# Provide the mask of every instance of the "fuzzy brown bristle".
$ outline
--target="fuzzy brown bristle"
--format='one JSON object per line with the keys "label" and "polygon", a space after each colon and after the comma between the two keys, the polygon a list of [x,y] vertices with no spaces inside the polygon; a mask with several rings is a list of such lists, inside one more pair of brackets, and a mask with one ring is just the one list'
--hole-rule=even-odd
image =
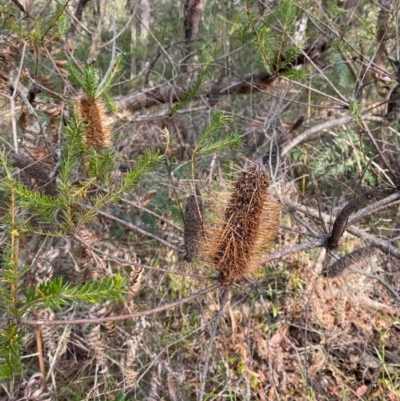
{"label": "fuzzy brown bristle", "polygon": [[279,208],[278,203],[267,192],[269,185],[269,176],[266,168],[263,164],[261,158],[250,165],[241,175],[236,182],[226,208],[223,221],[220,228],[214,229],[208,241],[210,255],[213,263],[220,272],[220,281],[225,285],[230,285],[233,281],[238,280],[250,274],[254,267],[252,263],[263,245],[268,245],[275,236],[278,228]]}
{"label": "fuzzy brown bristle", "polygon": [[85,141],[87,148],[92,147],[97,150],[110,146],[110,138],[111,134],[109,125],[107,122],[106,110],[103,102],[99,99],[91,99],[85,95],[79,98],[78,105],[78,113],[81,118],[85,120],[87,127],[85,134]]}
{"label": "fuzzy brown bristle", "polygon": [[201,195],[199,190],[196,186],[195,194],[190,195],[186,201],[185,210],[184,239],[185,256],[183,257],[186,261],[190,262],[198,255],[200,243],[204,236],[203,221],[203,205]]}

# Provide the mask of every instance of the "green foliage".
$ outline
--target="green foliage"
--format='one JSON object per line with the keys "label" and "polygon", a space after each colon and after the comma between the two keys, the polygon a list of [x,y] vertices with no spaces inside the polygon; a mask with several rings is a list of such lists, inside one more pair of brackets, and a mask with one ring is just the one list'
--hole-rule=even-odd
{"label": "green foliage", "polygon": [[241,137],[235,132],[222,136],[220,136],[221,131],[227,128],[228,124],[231,120],[231,117],[227,115],[220,110],[216,110],[213,114],[211,120],[204,128],[198,138],[195,149],[193,152],[194,155],[204,155],[220,151],[227,147],[235,147],[241,145]]}
{"label": "green foliage", "polygon": [[200,92],[204,83],[206,76],[207,65],[205,65],[197,75],[193,83],[189,88],[180,101],[175,103],[170,109],[170,114],[173,115],[177,113],[180,110],[187,106],[190,102],[194,100],[195,98]]}
{"label": "green foliage", "polygon": [[[284,74],[288,74],[293,62],[302,51],[293,41],[295,22],[301,15],[297,6],[293,0],[284,0],[279,2],[278,6],[270,13],[263,18],[252,9],[248,5],[246,10],[240,12],[234,20],[234,24],[231,32],[243,42],[253,43],[258,50],[259,61],[265,71],[269,74],[279,73]],[[293,74],[293,79],[299,80],[304,78],[299,74]],[[285,75],[289,78],[292,76]]]}
{"label": "green foliage", "polygon": [[346,62],[343,59],[342,55],[340,54],[335,54],[334,57],[335,69],[338,75],[343,86],[348,87],[352,85],[354,85],[354,78],[350,71],[348,66]]}
{"label": "green foliage", "polygon": [[73,286],[69,283],[64,281],[61,277],[40,284],[38,288],[30,288],[25,294],[25,300],[22,312],[28,311],[33,306],[37,307],[40,306],[49,307],[60,312],[63,306],[70,304],[72,302],[103,303],[106,301],[123,301],[125,281],[120,275],[117,274],[111,277],[106,277],[100,280],[89,281],[77,286]]}
{"label": "green foliage", "polygon": [[33,21],[34,29],[27,29],[17,20],[12,12],[5,6],[1,11],[7,16],[6,21],[6,28],[13,32],[18,34],[19,36],[32,45],[36,46],[45,45],[60,40],[68,30],[70,25],[70,21],[64,10],[69,2],[65,2],[64,4],[57,4],[54,13],[45,19],[41,18],[35,18]]}
{"label": "green foliage", "polygon": [[24,371],[24,366],[21,360],[22,352],[24,347],[23,338],[23,334],[20,327],[16,326],[9,322],[0,332],[0,381],[4,381],[10,378],[17,376],[22,375]]}
{"label": "green foliage", "polygon": [[20,182],[16,181],[12,184],[14,184],[14,188],[16,196],[16,200],[18,205],[25,209],[31,209],[37,213],[48,221],[50,221],[53,219],[53,215],[61,205],[60,201],[51,196],[43,195],[28,189],[25,185]]}
{"label": "green foliage", "polygon": [[89,99],[94,100],[103,96],[112,107],[110,108],[115,108],[115,105],[110,96],[109,91],[111,87],[117,80],[122,70],[122,57],[117,57],[112,68],[110,68],[109,72],[104,81],[100,86],[98,83],[96,70],[93,65],[87,65],[82,72],[78,67],[78,66],[72,63],[68,63],[66,67],[75,83],[82,89]]}
{"label": "green foliage", "polygon": [[62,191],[63,188],[67,187],[72,175],[80,160],[80,157],[85,148],[83,141],[83,135],[85,128],[84,122],[78,119],[77,115],[74,114],[67,122],[65,130],[65,141],[61,153],[59,168],[59,175],[62,185],[60,189]]}
{"label": "green foliage", "polygon": [[116,157],[115,152],[111,149],[104,149],[100,151],[95,150],[94,148],[90,148],[87,157],[89,166],[88,169],[88,173],[89,179],[97,179],[108,187],[110,183],[111,174],[114,167]]}
{"label": "green foliage", "polygon": [[147,150],[136,162],[134,168],[127,172],[125,179],[122,184],[119,192],[131,191],[137,184],[145,173],[150,171],[161,161],[162,157],[158,152]]}
{"label": "green foliage", "polygon": [[111,98],[108,92],[111,87],[117,80],[122,71],[123,67],[123,60],[121,56],[117,56],[114,63],[111,67],[109,71],[110,71],[103,83],[98,89],[96,93],[96,97],[100,97],[101,96],[106,97],[110,100],[112,99]]}
{"label": "green foliage", "polygon": [[83,72],[82,87],[81,89],[86,93],[89,98],[93,100],[96,99],[97,86],[97,82],[96,73],[93,65],[90,65],[85,68]]}
{"label": "green foliage", "polygon": [[[359,139],[354,132],[341,130],[338,135],[331,140],[325,140],[324,145],[312,159],[309,163],[309,168],[312,172],[314,177],[319,177],[323,178],[324,186],[326,190],[330,187],[336,187],[338,182],[345,182],[350,178],[360,179],[362,177],[366,184],[372,187],[376,185],[376,179],[372,172],[367,168],[368,164],[362,152],[358,147]],[[304,151],[300,150],[293,150],[291,154],[294,159],[299,160]]]}
{"label": "green foliage", "polygon": [[358,101],[350,101],[349,104],[349,109],[355,121],[360,128],[363,128],[363,125],[361,119],[361,112],[360,105]]}

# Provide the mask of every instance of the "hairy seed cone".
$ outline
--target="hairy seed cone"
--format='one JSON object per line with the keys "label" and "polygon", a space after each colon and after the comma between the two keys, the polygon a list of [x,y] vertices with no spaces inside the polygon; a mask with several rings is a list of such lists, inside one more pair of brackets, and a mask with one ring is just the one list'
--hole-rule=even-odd
{"label": "hairy seed cone", "polygon": [[109,125],[107,122],[106,110],[103,102],[99,99],[92,99],[84,95],[79,98],[77,111],[80,118],[85,119],[87,126],[85,137],[85,141],[87,148],[93,147],[97,150],[110,146],[110,138],[111,134]]}
{"label": "hairy seed cone", "polygon": [[264,245],[270,245],[277,233],[279,216],[279,206],[277,201],[268,194],[269,178],[266,167],[262,164],[262,158],[250,164],[248,168],[243,172],[235,184],[227,206],[221,227],[211,231],[208,240],[212,262],[220,272],[220,281],[225,285],[230,285],[233,281],[238,280],[250,274],[254,268],[253,262],[259,252]]}
{"label": "hairy seed cone", "polygon": [[190,262],[198,255],[200,243],[204,236],[203,221],[203,205],[201,195],[199,190],[196,186],[196,192],[188,197],[185,208],[184,240],[185,255],[184,258],[186,261]]}

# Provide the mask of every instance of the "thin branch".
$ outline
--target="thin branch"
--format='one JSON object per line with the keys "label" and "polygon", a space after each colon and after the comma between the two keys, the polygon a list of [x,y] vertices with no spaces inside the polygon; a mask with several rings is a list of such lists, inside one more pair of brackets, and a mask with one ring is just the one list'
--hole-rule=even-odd
{"label": "thin branch", "polygon": [[134,202],[130,201],[126,199],[121,199],[121,201],[128,204],[153,216],[166,223],[166,224],[170,225],[182,233],[184,232],[183,228],[177,225],[173,222],[158,214]]}
{"label": "thin branch", "polygon": [[99,92],[100,91],[106,83],[109,76],[112,72],[115,66],[117,61],[116,46],[116,20],[115,22],[116,17],[115,15],[117,11],[116,8],[116,3],[115,1],[112,16],[112,20],[113,32],[115,40],[112,41],[112,45],[111,58],[107,72],[104,74],[103,78],[98,87]]}
{"label": "thin branch", "polygon": [[322,247],[324,244],[324,237],[321,240],[303,243],[283,249],[283,250],[273,253],[267,256],[256,261],[254,265],[261,265],[277,259],[281,259],[285,256],[302,251],[313,249],[318,247]]}
{"label": "thin branch", "polygon": [[366,272],[363,271],[355,268],[350,268],[349,271],[366,276],[366,277],[374,279],[378,281],[390,291],[398,303],[399,301],[400,303],[400,297],[397,291],[388,283],[382,278],[374,274]]}
{"label": "thin branch", "polygon": [[106,0],[99,0],[99,16],[97,20],[97,26],[96,31],[92,38],[92,43],[89,52],[89,56],[86,62],[90,62],[96,59],[98,52],[99,54],[101,43],[101,36],[103,29],[104,20],[106,4]]}
{"label": "thin branch", "polygon": [[363,118],[361,117],[362,126],[365,132],[367,132],[368,136],[384,164],[393,177],[398,181],[399,179],[398,175],[395,172],[391,167],[386,158],[382,152],[375,139],[368,127]]}
{"label": "thin branch", "polygon": [[136,14],[136,9],[137,9],[140,2],[137,2],[135,9],[134,9],[132,14],[129,18],[124,26],[118,33],[119,34],[114,34],[113,38],[106,42],[101,45],[100,48],[101,49],[107,46],[117,40],[119,36],[121,36],[127,28],[131,25],[133,18],[135,18]]}
{"label": "thin branch", "polygon": [[47,385],[46,378],[44,361],[43,352],[42,341],[40,328],[38,325],[35,329],[36,335],[36,343],[38,351],[38,357],[40,370],[41,374],[41,379],[44,392],[45,391],[47,391]]}
{"label": "thin branch", "polygon": [[359,229],[355,227],[348,227],[347,230],[350,233],[360,238],[362,238],[369,241],[370,244],[375,245],[380,247],[393,256],[394,256],[399,259],[400,259],[400,249],[395,246],[391,245],[389,240],[383,240],[363,230]]}
{"label": "thin branch", "polygon": [[[339,125],[343,125],[351,122],[355,119],[351,116],[345,116],[334,120],[330,120],[310,128],[301,134],[297,136],[285,146],[282,149],[281,153],[281,157],[282,157],[288,154],[290,150],[297,146],[303,142],[312,140],[319,135],[322,131]],[[376,118],[376,116],[370,116],[366,115],[361,118],[366,120],[375,121],[383,121],[383,118]]]}
{"label": "thin branch", "polygon": [[174,67],[174,63],[167,51],[165,50],[163,46],[156,37],[151,31],[151,30],[146,27],[139,16],[135,15],[137,20],[139,21],[142,26],[149,34],[155,42],[156,42],[160,49],[167,58],[172,67]]}
{"label": "thin branch", "polygon": [[14,145],[14,149],[17,153],[18,151],[18,147],[17,126],[15,112],[16,106],[15,108],[15,103],[16,97],[19,92],[18,86],[19,87],[20,78],[25,60],[25,53],[27,44],[24,40],[20,63],[16,79],[15,80],[12,84],[13,86],[13,93],[10,99],[11,113],[11,118],[13,135]]}
{"label": "thin branch", "polygon": [[352,215],[349,219],[347,226],[353,225],[358,222],[363,218],[371,214],[376,212],[393,206],[399,203],[400,197],[400,191],[390,195],[383,199],[373,203],[360,210]]}
{"label": "thin branch", "polygon": [[[386,204],[387,208],[391,202],[399,198],[400,194],[396,193],[384,199],[374,203],[361,210],[349,219],[346,229],[349,233],[366,240],[371,244],[379,247],[399,259],[400,259],[400,249],[395,246],[391,245],[391,241],[383,240],[358,228],[350,226],[353,224],[374,211],[376,207],[380,208]],[[320,240],[316,241],[302,243],[298,245],[292,246],[271,254],[255,262],[257,265],[261,265],[297,252],[324,246],[327,237],[322,235]],[[286,198],[285,203],[298,211],[311,216],[323,219],[327,223],[334,221],[335,217],[294,202],[288,201]]]}
{"label": "thin branch", "polygon": [[174,308],[204,295],[221,287],[222,283],[216,283],[204,289],[189,296],[167,304],[154,308],[138,312],[116,316],[103,317],[99,318],[74,319],[52,320],[45,320],[15,319],[15,324],[36,326],[41,325],[49,325],[54,326],[54,325],[77,324],[95,324],[113,321],[120,321],[153,314]]}
{"label": "thin branch", "polygon": [[184,250],[160,238],[155,235],[148,232],[138,227],[119,218],[107,213],[102,211],[98,211],[98,214],[101,215],[106,218],[117,222],[123,225],[133,231],[135,231],[143,235],[153,239],[166,246],[182,254],[184,253]]}
{"label": "thin branch", "polygon": [[224,287],[223,292],[221,296],[221,302],[219,311],[216,318],[214,322],[213,328],[211,333],[207,349],[207,352],[202,372],[200,376],[200,388],[198,396],[198,401],[203,401],[205,389],[205,385],[208,369],[209,362],[215,337],[219,326],[220,319],[224,311],[227,302],[230,289],[229,287]]}
{"label": "thin branch", "polygon": [[101,251],[89,244],[84,241],[77,235],[73,237],[78,241],[85,247],[100,255],[104,256],[108,259],[119,263],[142,268],[148,270],[150,270],[170,274],[174,274],[182,276],[192,277],[200,279],[209,279],[213,280],[218,279],[218,277],[202,275],[202,274],[191,273],[166,269],[159,267],[155,267],[146,265],[132,261],[123,259],[113,256]]}

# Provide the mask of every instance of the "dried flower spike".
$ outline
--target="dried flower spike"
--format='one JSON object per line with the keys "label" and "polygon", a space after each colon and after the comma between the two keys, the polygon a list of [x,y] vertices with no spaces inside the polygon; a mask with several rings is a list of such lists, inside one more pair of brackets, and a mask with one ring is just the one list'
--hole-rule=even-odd
{"label": "dried flower spike", "polygon": [[261,158],[254,162],[250,162],[248,167],[243,172],[235,184],[227,206],[221,228],[217,228],[211,231],[209,241],[209,253],[213,263],[220,272],[220,281],[225,285],[230,285],[234,280],[238,280],[250,274],[254,268],[253,262],[262,246],[270,244],[277,232],[279,215],[279,206],[277,201],[268,194],[269,180],[267,169],[262,162]]}
{"label": "dried flower spike", "polygon": [[198,255],[200,243],[204,236],[203,219],[203,205],[201,195],[199,190],[196,186],[195,194],[191,194],[186,201],[185,212],[184,237],[184,242],[185,254],[184,259],[189,262],[190,262]]}
{"label": "dried flower spike", "polygon": [[110,139],[111,133],[109,124],[107,122],[107,117],[104,103],[98,98],[91,98],[86,95],[82,95],[79,99],[77,109],[79,117],[85,120],[87,127],[85,134],[85,141],[87,148],[92,147],[97,150],[110,146]]}

